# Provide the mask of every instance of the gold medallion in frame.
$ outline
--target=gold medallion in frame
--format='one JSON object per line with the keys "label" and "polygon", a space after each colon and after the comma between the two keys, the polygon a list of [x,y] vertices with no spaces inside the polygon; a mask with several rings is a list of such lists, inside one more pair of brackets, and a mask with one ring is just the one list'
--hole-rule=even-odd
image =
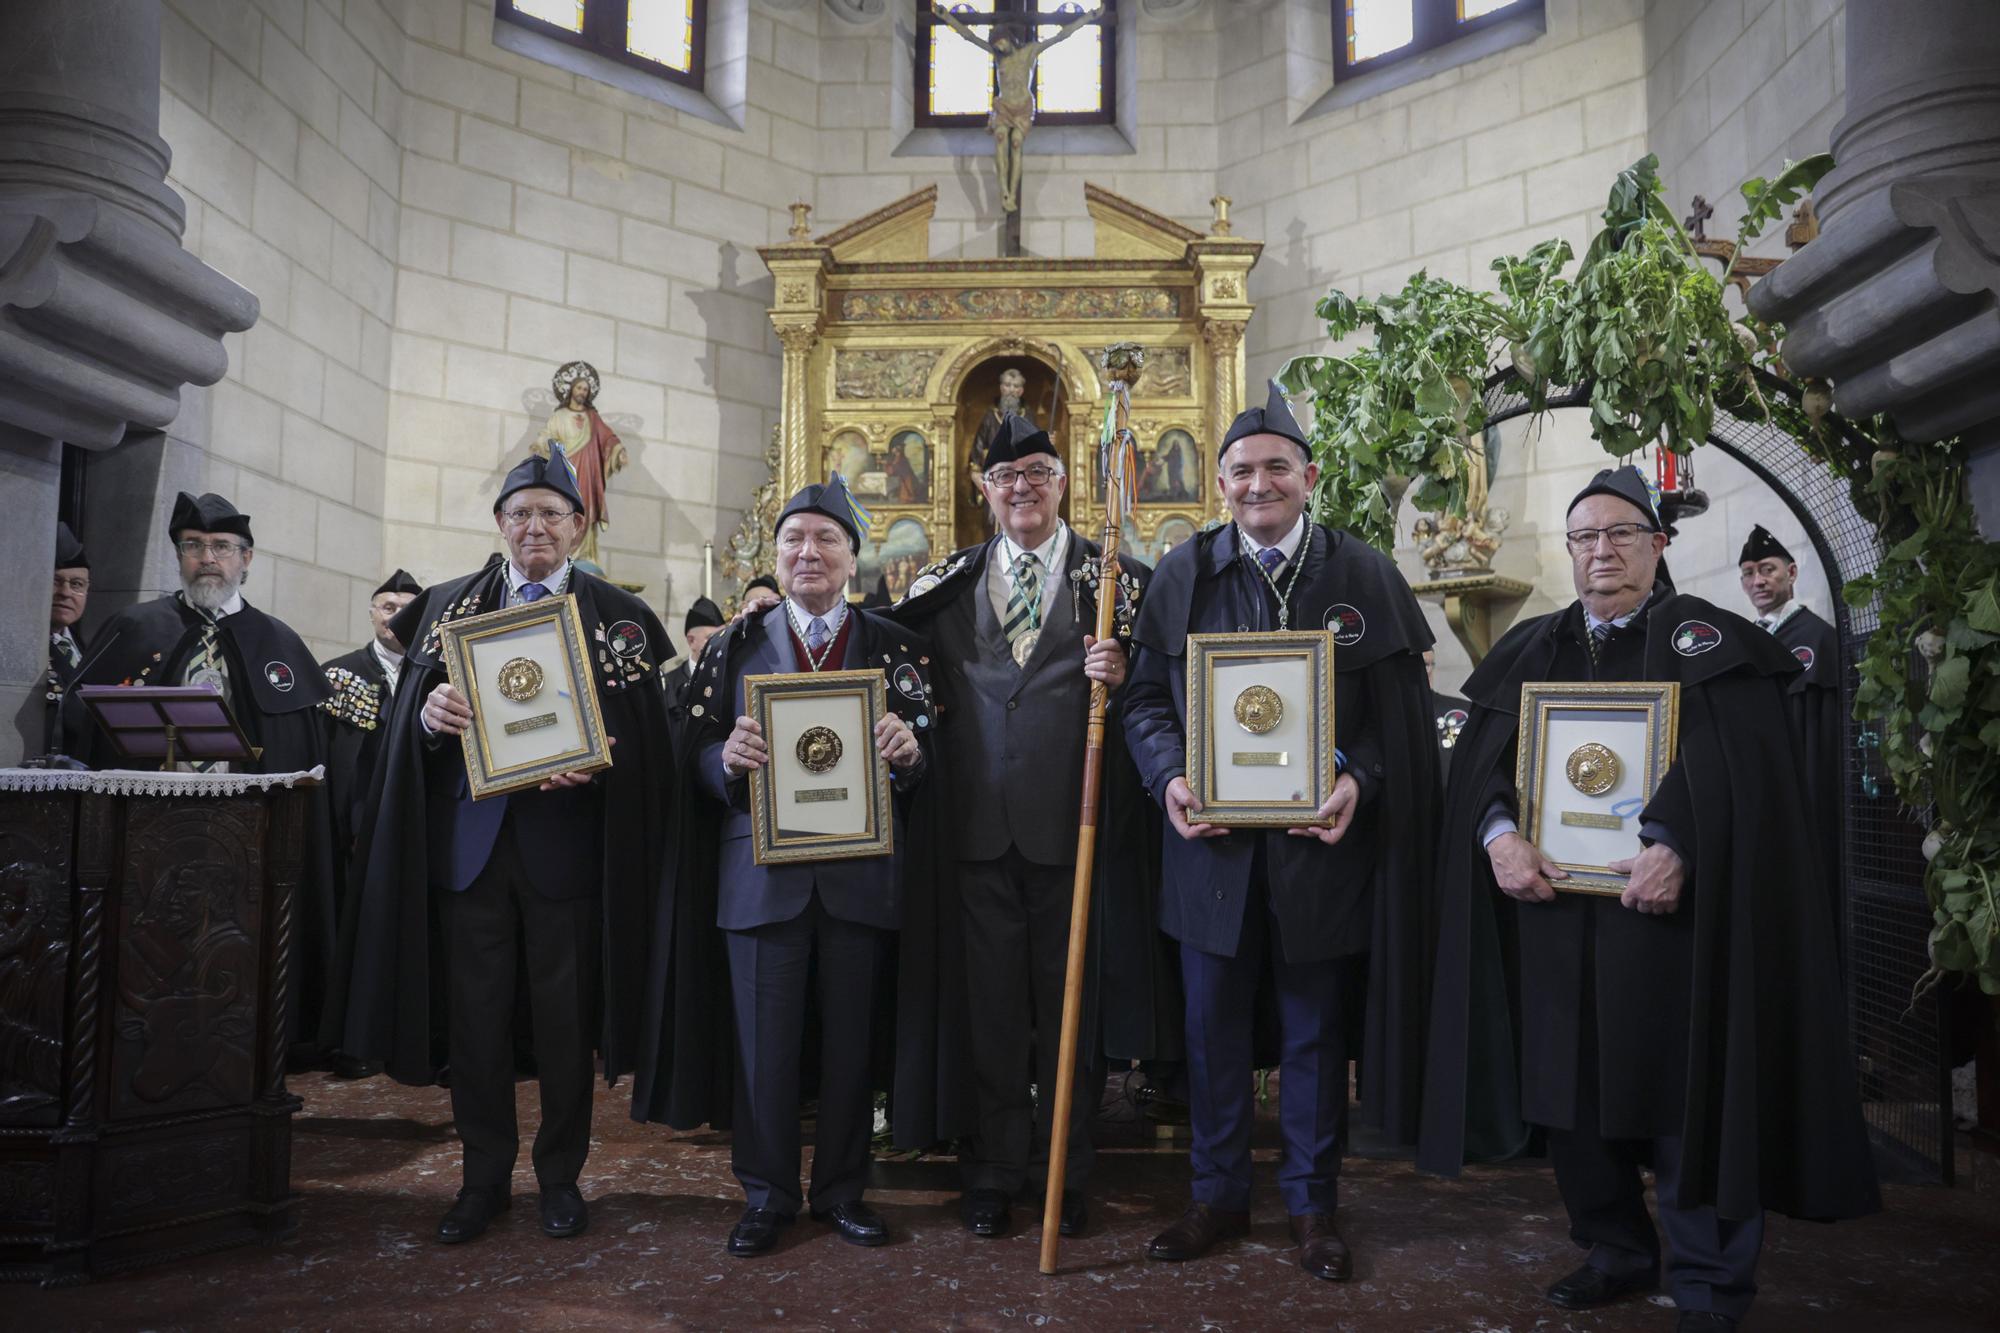
{"label": "gold medallion in frame", "polygon": [[568,593],[438,625],[440,652],[450,682],[468,699],[474,722],[461,736],[469,789],[474,800],[537,786],[562,772],[596,772],[612,767],[611,744],[603,722],[576,598]]}
{"label": "gold medallion in frame", "polygon": [[1569,876],[1551,883],[1558,891],[1615,896],[1623,894],[1630,877],[1610,871],[1608,863],[1638,855],[1640,816],[1676,755],[1680,687],[1677,682],[1525,682],[1521,688],[1516,777],[1522,835]]}
{"label": "gold medallion in frame", "polygon": [[1269,828],[1327,827],[1331,822],[1318,816],[1335,783],[1333,634],[1323,631],[1191,634],[1187,637],[1186,779],[1202,805],[1199,821],[1222,827]]}
{"label": "gold medallion in frame", "polygon": [[766,739],[770,761],[749,774],[753,860],[760,865],[891,855],[894,849],[891,772],[876,748],[874,727],[888,712],[886,679],[880,669],[745,675],[746,713],[757,721]]}

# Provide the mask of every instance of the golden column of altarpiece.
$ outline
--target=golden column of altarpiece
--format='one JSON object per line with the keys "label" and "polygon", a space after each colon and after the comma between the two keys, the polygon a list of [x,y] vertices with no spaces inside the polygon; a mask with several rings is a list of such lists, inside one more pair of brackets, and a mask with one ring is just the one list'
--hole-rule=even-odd
{"label": "golden column of altarpiece", "polygon": [[776,279],[770,317],[783,346],[781,411],[772,484],[729,552],[729,571],[742,579],[771,568],[763,509],[838,469],[873,516],[852,595],[899,596],[920,565],[991,535],[990,518],[977,498],[973,452],[997,422],[1004,389],[1019,392],[1005,403],[1049,430],[1073,477],[1065,508],[1071,526],[1093,536],[1103,524],[1095,457],[1104,402],[1097,364],[1103,346],[1128,339],[1146,346],[1146,373],[1131,393],[1142,480],[1124,540],[1149,561],[1223,511],[1213,480],[1214,447],[1242,402],[1244,328],[1251,312],[1246,279],[1263,246],[1230,234],[1225,199],[1205,235],[1093,185],[1084,186],[1095,233],[1093,258],[932,259],[928,231],[937,200],[934,185],[814,240],[799,204],[789,240],[758,251]]}

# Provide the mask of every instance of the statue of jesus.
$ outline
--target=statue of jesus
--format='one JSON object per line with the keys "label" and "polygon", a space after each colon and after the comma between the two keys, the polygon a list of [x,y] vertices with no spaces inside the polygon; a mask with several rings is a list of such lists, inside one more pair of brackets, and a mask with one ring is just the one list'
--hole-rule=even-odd
{"label": "statue of jesus", "polygon": [[967,40],[995,57],[997,87],[988,124],[995,141],[996,166],[1003,212],[1012,213],[1019,211],[1023,145],[1034,118],[1032,75],[1042,52],[1067,38],[1081,26],[1100,17],[1102,10],[1085,11],[1068,20],[1049,38],[1028,42],[995,21],[992,38],[981,38],[959,16],[932,0],[933,13]]}
{"label": "statue of jesus", "polygon": [[574,556],[594,564],[598,561],[598,533],[609,521],[605,502],[606,480],[624,466],[628,456],[617,434],[605,423],[595,407],[601,385],[597,370],[587,362],[573,361],[558,368],[551,385],[558,404],[545,426],[541,438],[530,445],[532,453],[548,457],[547,440],[560,443],[575,472],[586,521]]}

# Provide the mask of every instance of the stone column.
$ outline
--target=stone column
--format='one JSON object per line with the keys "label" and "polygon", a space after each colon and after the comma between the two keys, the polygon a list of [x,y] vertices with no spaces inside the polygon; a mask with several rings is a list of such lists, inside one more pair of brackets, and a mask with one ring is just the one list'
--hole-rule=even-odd
{"label": "stone column", "polygon": [[[227,370],[222,335],[249,328],[258,314],[255,297],[182,250],[184,205],[165,182],[171,152],[159,135],[159,9],[157,0],[64,0],[0,6],[0,470],[15,520],[0,540],[0,558],[17,575],[0,594],[0,716],[37,711],[46,676],[46,627],[61,442],[101,451],[117,448],[131,430],[156,431],[176,419],[181,385],[214,383]],[[27,738],[39,749],[39,723],[25,736],[0,728],[0,764],[20,758]],[[122,526],[79,534],[102,551],[123,536]]]}
{"label": "stone column", "polygon": [[1972,447],[1971,489],[1985,535],[2000,540],[2000,295],[2000,9],[1989,0],[1849,0],[1846,10],[1847,114],[1834,129],[1831,145],[1836,164],[1815,192],[1821,235],[1751,289],[1750,306],[1760,316],[1788,326],[1782,354],[1792,372],[1832,381],[1837,409],[1853,418],[1887,412],[1905,437],[1922,443],[1962,435]]}
{"label": "stone column", "polygon": [[774,277],[774,304],[767,313],[783,347],[780,432],[782,447],[780,490],[786,499],[807,483],[825,479],[817,475],[819,461],[811,432],[813,412],[810,377],[811,357],[825,322],[826,276],[831,264],[832,249],[811,239],[808,223],[810,205],[792,204],[793,222],[786,243],[760,248],[759,254]]}

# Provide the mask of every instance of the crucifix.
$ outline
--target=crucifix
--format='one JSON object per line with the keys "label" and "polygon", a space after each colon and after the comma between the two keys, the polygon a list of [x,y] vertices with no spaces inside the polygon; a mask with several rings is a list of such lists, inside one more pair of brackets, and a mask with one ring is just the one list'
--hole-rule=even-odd
{"label": "crucifix", "polygon": [[994,56],[997,86],[987,127],[995,139],[995,159],[1002,206],[1005,217],[1006,256],[1020,256],[1020,193],[1025,138],[1034,121],[1033,75],[1040,55],[1104,13],[1101,9],[1081,12],[1065,21],[1050,38],[1028,41],[1029,22],[1004,25],[997,20],[978,24],[993,29],[991,39],[982,38],[958,15],[932,0],[933,13],[967,40]]}

